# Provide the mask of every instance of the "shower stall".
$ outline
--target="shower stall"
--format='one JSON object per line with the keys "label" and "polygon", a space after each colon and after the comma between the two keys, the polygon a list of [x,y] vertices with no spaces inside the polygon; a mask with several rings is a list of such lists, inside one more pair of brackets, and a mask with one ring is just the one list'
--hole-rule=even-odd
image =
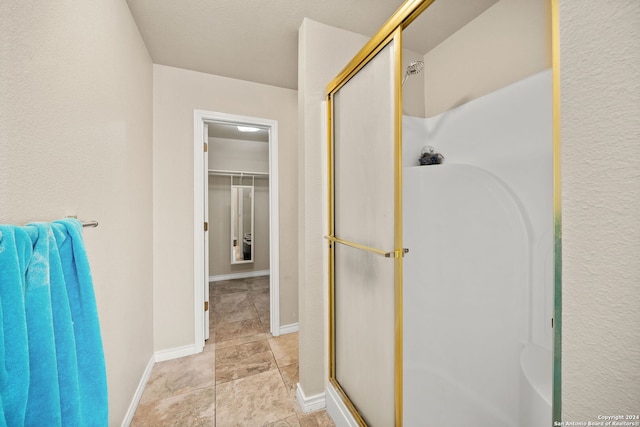
{"label": "shower stall", "polygon": [[[403,67],[403,32],[433,1],[408,0],[327,87],[329,205],[329,391],[336,396],[337,406],[328,402],[328,409],[337,425],[402,426],[455,426],[529,427],[550,426],[559,416],[559,338],[559,305],[555,295],[560,286],[555,257],[559,242],[554,215],[554,170],[553,71],[547,69],[429,118],[405,116],[402,110],[403,86],[426,66],[420,60]],[[436,160],[423,162],[425,155]]]}
{"label": "shower stall", "polygon": [[[403,142],[403,245],[411,250],[404,260],[403,296],[404,354],[403,372],[405,397],[413,393],[422,397],[418,400],[405,399],[404,412],[406,425],[417,425],[425,412],[432,414],[433,425],[549,426],[551,418],[551,397],[553,278],[552,153],[551,136],[551,72],[544,71],[430,119],[403,117],[404,137]],[[425,140],[446,158],[441,165],[415,166]],[[543,408],[532,412],[529,407]]]}

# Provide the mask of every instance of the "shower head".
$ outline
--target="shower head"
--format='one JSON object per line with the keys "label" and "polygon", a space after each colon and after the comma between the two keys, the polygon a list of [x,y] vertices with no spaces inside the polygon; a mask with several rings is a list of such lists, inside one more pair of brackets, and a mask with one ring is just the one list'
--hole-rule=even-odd
{"label": "shower head", "polygon": [[409,75],[415,75],[421,72],[424,67],[424,62],[419,60],[415,60],[417,61],[412,61],[407,67],[404,77],[402,81],[403,86],[405,82]]}
{"label": "shower head", "polygon": [[417,60],[410,63],[407,68],[406,73],[408,75],[413,75],[417,74],[422,71],[425,62]]}

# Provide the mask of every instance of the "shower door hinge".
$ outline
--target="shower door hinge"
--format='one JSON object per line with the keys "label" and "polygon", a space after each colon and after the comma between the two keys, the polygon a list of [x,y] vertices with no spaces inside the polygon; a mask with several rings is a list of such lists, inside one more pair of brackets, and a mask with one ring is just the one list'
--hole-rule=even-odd
{"label": "shower door hinge", "polygon": [[209,303],[210,302],[206,301],[204,303],[204,310],[205,312],[209,310]]}
{"label": "shower door hinge", "polygon": [[208,222],[204,222],[204,230],[205,232],[208,231]]}
{"label": "shower door hinge", "polygon": [[208,145],[209,144],[205,143],[204,142],[203,147],[204,152],[207,152],[208,150]]}

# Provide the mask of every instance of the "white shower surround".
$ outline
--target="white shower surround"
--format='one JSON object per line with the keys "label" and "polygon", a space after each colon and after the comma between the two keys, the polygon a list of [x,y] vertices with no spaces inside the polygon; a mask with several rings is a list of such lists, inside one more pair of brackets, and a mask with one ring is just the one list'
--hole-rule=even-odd
{"label": "white shower surround", "polygon": [[[404,425],[420,425],[426,414],[433,425],[465,426],[474,425],[511,426],[546,425],[551,423],[551,365],[553,298],[553,226],[552,115],[551,70],[546,70],[430,119],[403,117],[403,210],[404,246],[410,249],[404,263]],[[445,156],[444,165],[417,166],[421,148],[429,144]]]}

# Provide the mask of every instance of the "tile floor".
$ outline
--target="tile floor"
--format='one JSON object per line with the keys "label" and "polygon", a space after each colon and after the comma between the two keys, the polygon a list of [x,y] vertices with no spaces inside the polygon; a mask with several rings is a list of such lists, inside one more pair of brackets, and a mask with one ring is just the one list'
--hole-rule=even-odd
{"label": "tile floor", "polygon": [[203,426],[228,427],[232,426],[251,427],[255,426],[288,427],[335,426],[324,410],[306,414],[302,412],[296,400],[295,392],[298,379],[298,333],[273,337],[269,332],[269,277],[261,277],[210,283],[210,337],[202,353],[182,358],[156,363],[131,424],[132,427],[147,426],[160,427],[169,426],[182,427]]}

